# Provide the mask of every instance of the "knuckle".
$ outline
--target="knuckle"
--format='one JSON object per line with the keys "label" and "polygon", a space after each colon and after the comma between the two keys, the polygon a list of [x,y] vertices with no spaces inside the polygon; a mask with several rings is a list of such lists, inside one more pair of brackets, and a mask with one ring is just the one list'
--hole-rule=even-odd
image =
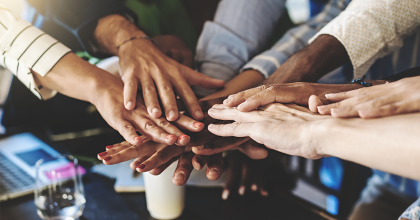
{"label": "knuckle", "polygon": [[144,94],[148,94],[153,93],[156,91],[154,86],[145,86],[143,90]]}
{"label": "knuckle", "polygon": [[266,90],[269,86],[265,85],[262,85],[257,88],[262,91],[262,90]]}
{"label": "knuckle", "polygon": [[158,123],[158,126],[161,127],[167,127],[170,123],[168,121],[164,120],[160,120]]}
{"label": "knuckle", "polygon": [[152,121],[147,121],[144,125],[144,129],[146,130],[150,130],[155,128],[156,127],[155,123],[151,122]]}
{"label": "knuckle", "polygon": [[160,89],[162,89],[162,91],[168,93],[172,91],[172,88],[169,86],[164,86]]}

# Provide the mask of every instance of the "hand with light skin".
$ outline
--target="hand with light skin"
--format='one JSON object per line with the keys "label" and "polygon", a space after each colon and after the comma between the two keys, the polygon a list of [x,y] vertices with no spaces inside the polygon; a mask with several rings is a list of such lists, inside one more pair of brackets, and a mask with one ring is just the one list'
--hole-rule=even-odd
{"label": "hand with light skin", "polygon": [[334,102],[333,104],[318,106],[318,112],[325,115],[330,114],[334,117],[341,118],[353,117],[370,118],[374,118],[390,116],[394,115],[412,113],[420,111],[420,76],[405,78],[395,82],[369,87],[367,87],[347,92],[326,94],[325,96],[329,101]]}
{"label": "hand with light skin", "polygon": [[[215,118],[225,120],[234,120],[235,122],[226,125],[216,124],[209,125],[208,130],[217,135],[227,137],[250,137],[257,142],[277,151],[292,155],[300,156],[311,159],[316,159],[327,156],[332,156],[351,161],[375,169],[409,178],[420,180],[418,169],[420,162],[417,158],[420,153],[420,148],[418,147],[420,127],[420,113],[406,114],[369,120],[359,118],[347,119],[338,119],[313,113],[303,107],[292,105],[284,105],[275,103],[250,112],[241,112],[235,109],[219,105],[209,110],[209,115]],[[199,150],[194,153],[200,154]],[[217,149],[212,150],[217,153]]]}
{"label": "hand with light skin", "polygon": [[[149,115],[154,118],[158,118],[164,115],[168,121],[174,121],[179,117],[176,102],[176,94],[180,97],[194,119],[201,120],[203,117],[203,113],[199,105],[196,97],[189,85],[196,85],[211,89],[223,87],[224,82],[221,80],[214,79],[193,70],[188,67],[183,65],[168,57],[157,47],[150,40],[142,38],[131,40],[121,45],[118,51],[115,50],[122,42],[135,36],[142,36],[146,35],[124,17],[119,15],[110,15],[100,19],[94,33],[94,37],[99,48],[103,52],[120,57],[120,65],[124,87],[124,106],[129,110],[133,110],[138,104],[136,101],[137,91],[141,88],[145,104],[144,105]],[[163,109],[160,108],[159,100],[161,101]],[[186,57],[184,62],[189,62]],[[178,56],[173,53],[172,56]]]}

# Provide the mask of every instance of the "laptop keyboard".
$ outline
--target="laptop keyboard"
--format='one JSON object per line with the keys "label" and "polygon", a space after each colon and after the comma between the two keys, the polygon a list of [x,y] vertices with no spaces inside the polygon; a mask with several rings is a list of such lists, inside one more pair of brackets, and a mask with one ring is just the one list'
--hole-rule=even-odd
{"label": "laptop keyboard", "polygon": [[5,156],[0,152],[0,195],[2,194],[14,192],[22,189],[26,189],[34,186],[35,182],[33,177],[32,177],[12,162]]}

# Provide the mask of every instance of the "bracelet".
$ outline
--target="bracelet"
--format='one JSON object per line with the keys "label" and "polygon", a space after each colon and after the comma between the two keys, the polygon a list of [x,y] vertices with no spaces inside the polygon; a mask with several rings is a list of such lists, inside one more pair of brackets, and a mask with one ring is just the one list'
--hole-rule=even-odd
{"label": "bracelet", "polygon": [[356,79],[351,81],[352,84],[359,84],[363,86],[364,87],[368,87],[372,86],[372,83],[365,82],[364,79],[366,75],[365,75],[360,79]]}
{"label": "bracelet", "polygon": [[115,55],[117,55],[120,48],[122,46],[126,43],[133,40],[138,39],[145,39],[150,40],[156,47],[156,44],[154,40],[150,37],[145,35],[139,36],[141,35],[137,35],[125,40],[116,47]]}

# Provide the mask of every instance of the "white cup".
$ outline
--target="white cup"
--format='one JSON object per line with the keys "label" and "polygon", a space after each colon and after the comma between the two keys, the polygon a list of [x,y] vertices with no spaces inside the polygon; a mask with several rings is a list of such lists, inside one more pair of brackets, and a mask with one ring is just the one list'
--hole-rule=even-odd
{"label": "white cup", "polygon": [[177,160],[164,171],[159,175],[155,176],[147,172],[143,173],[144,177],[147,206],[149,212],[152,217],[156,219],[174,219],[179,217],[182,213],[184,206],[185,186],[177,186],[172,183],[172,177],[174,172],[177,165]]}

